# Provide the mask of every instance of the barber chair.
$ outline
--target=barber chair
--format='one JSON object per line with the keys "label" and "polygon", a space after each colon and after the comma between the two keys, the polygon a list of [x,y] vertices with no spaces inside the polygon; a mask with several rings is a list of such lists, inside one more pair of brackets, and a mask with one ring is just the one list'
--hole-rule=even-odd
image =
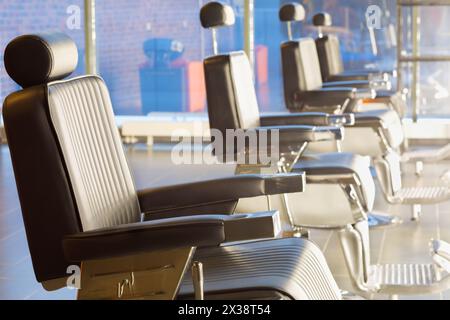
{"label": "barber chair", "polygon": [[[395,71],[368,70],[364,71],[345,71],[340,49],[340,45],[338,37],[332,34],[324,35],[321,29],[332,25],[332,17],[327,13],[319,13],[314,16],[313,20],[313,24],[319,28],[319,36],[316,40],[316,43],[323,80],[327,86],[338,86],[340,81],[342,86],[364,87],[364,81],[371,86],[377,88],[377,79],[390,79],[392,75],[396,75]],[[413,149],[409,148],[402,153],[402,162],[416,162],[416,174],[420,176],[423,170],[423,164],[438,162],[450,158],[450,143],[448,145],[436,148],[426,149]],[[381,101],[392,105],[402,118],[406,115],[406,105],[400,93],[384,90],[377,90],[377,98],[368,102],[377,106]],[[354,80],[365,80],[359,82]]]}
{"label": "barber chair", "polygon": [[391,83],[396,75],[396,70],[390,70],[365,69],[361,70],[344,70],[344,63],[339,49],[339,55],[334,50],[336,45],[339,47],[339,39],[333,35],[325,35],[323,29],[332,26],[332,17],[327,13],[318,13],[312,19],[313,25],[317,27],[319,36],[316,42],[318,51],[321,59],[322,77],[325,82],[358,81],[365,81],[374,88],[378,88],[378,86],[385,87],[390,90],[392,86]]}
{"label": "barber chair", "polygon": [[[332,47],[330,39],[337,40],[334,36],[324,36],[321,30],[325,26],[330,26],[331,17],[326,14],[317,14],[313,20],[314,25],[319,28],[319,37],[316,41],[316,50],[319,55],[319,74],[315,75],[316,79],[316,83],[308,90],[324,89],[329,88],[333,91],[342,88],[349,90],[351,87],[361,94],[371,92],[372,98],[367,95],[346,108],[353,107],[353,112],[383,109],[394,109],[402,118],[406,109],[406,106],[400,95],[384,90],[379,89],[386,87],[390,89],[392,81],[387,79],[390,72],[373,70],[355,71],[348,72],[338,77],[331,79],[324,70],[324,68],[330,69],[337,68],[335,60],[339,60],[343,65],[339,50],[339,59],[333,57],[334,59],[329,58]],[[279,17],[281,21],[287,23],[289,41],[283,45],[288,46],[293,39],[292,24],[304,20],[306,14],[303,6],[297,3],[290,3],[280,7]],[[329,62],[325,67],[324,56],[327,56]],[[313,69],[316,69],[314,64]]]}
{"label": "barber chair", "polygon": [[326,13],[318,13],[313,18],[313,25],[318,28],[318,37],[316,40],[316,45],[319,56],[322,78],[324,82],[324,86],[348,86],[360,88],[374,88],[377,92],[377,98],[371,101],[369,99],[366,103],[378,104],[383,103],[390,105],[396,110],[401,117],[404,117],[406,110],[406,105],[400,92],[392,92],[396,75],[396,70],[381,70],[373,69],[344,71],[344,65],[340,50],[339,39],[333,35],[324,35],[323,28],[332,27],[332,19],[330,15]]}
{"label": "barber chair", "polygon": [[[280,219],[277,211],[232,216],[239,198],[262,196],[303,191],[304,174],[264,175],[246,175],[182,185],[136,191],[115,123],[108,89],[100,77],[90,75],[66,80],[77,65],[77,49],[73,41],[63,34],[26,35],[16,38],[7,46],[4,58],[7,72],[23,89],[8,96],[4,103],[3,114],[29,247],[37,280],[48,291],[65,287],[73,279],[80,299],[251,299],[340,299],[341,295],[320,250],[308,240],[297,238],[276,239],[280,229]],[[81,264],[81,275],[72,279],[67,271],[77,269]],[[188,272],[192,266],[192,277]]]}
{"label": "barber chair", "polygon": [[[309,38],[283,42],[281,49],[282,53],[283,75],[286,105],[291,112],[317,111],[323,108],[327,112],[335,113],[354,112],[355,124],[346,127],[346,137],[340,145],[342,151],[355,153],[372,157],[374,165],[383,194],[389,203],[411,205],[412,211],[412,220],[419,220],[423,205],[442,203],[450,199],[450,190],[448,186],[417,187],[409,188],[402,187],[402,179],[400,149],[405,139],[401,119],[394,110],[374,110],[362,112],[365,107],[354,93],[360,89],[340,87],[334,88],[329,87],[323,88],[320,73],[320,66],[316,46],[314,40]],[[298,4],[289,4],[282,7],[280,11],[280,19],[290,23],[304,20],[304,8]],[[334,147],[323,143],[316,144],[309,149],[318,152],[324,152]],[[398,223],[398,219],[394,218],[379,222],[383,224]],[[347,105],[360,106],[348,109]]]}
{"label": "barber chair", "polygon": [[[280,159],[280,171],[305,172],[308,186],[304,193],[291,194],[286,197],[283,210],[289,210],[294,227],[321,228],[339,229],[340,239],[349,272],[355,289],[362,295],[379,294],[424,294],[441,291],[448,287],[450,268],[446,268],[447,243],[434,241],[433,257],[439,257],[439,263],[424,265],[372,266],[370,260],[369,228],[367,218],[373,207],[375,195],[375,186],[370,170],[370,158],[346,153],[332,153],[300,157],[309,144],[317,140],[311,136],[308,140],[303,138],[304,145],[300,152],[294,152],[290,160]],[[298,150],[295,143],[296,137],[286,140],[289,135],[297,135],[298,125],[304,123],[306,117],[313,115],[294,114],[285,116],[272,116],[267,120],[259,115],[258,106],[249,59],[244,52],[235,52],[224,54],[218,54],[217,29],[234,25],[235,17],[232,8],[219,2],[210,2],[201,9],[200,17],[203,28],[212,30],[214,48],[214,55],[205,59],[204,65],[210,126],[212,130],[223,131],[240,129],[244,131],[260,130],[265,127],[280,130],[280,145],[291,145],[291,150]],[[262,204],[262,200],[250,203],[239,204],[237,210],[241,212]],[[243,172],[252,170],[258,166],[237,168]],[[323,115],[321,120],[326,123],[327,116]],[[267,206],[274,205],[269,200]],[[320,119],[321,115],[316,115],[316,119]],[[322,198],[326,194],[327,202]]]}

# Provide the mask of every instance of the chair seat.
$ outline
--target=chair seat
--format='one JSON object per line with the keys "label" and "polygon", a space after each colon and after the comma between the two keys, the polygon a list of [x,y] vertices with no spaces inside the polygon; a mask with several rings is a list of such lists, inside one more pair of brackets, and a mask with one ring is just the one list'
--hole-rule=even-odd
{"label": "chair seat", "polygon": [[359,113],[355,113],[355,120],[357,125],[360,123],[369,123],[373,121],[376,122],[382,122],[384,125],[384,133],[388,143],[391,148],[397,148],[403,143],[404,139],[403,125],[399,116],[398,113],[392,110],[375,110],[367,111]]}
{"label": "chair seat", "polygon": [[[332,300],[341,299],[340,291],[319,248],[308,240],[295,238],[266,241],[204,249],[198,249],[194,259],[203,263],[205,283],[205,298],[211,300],[225,298],[229,295],[235,298],[238,293],[240,298],[249,300],[253,299],[270,298],[302,300],[306,299],[319,300]],[[181,286],[179,298],[186,299],[194,296],[190,272],[188,272]]]}
{"label": "chair seat", "polygon": [[327,153],[308,156],[307,158],[303,159],[297,164],[295,166],[293,172],[305,172],[307,179],[317,175],[320,176],[327,175],[332,176],[336,175],[337,176],[345,174],[353,174],[357,176],[361,183],[361,187],[366,198],[366,201],[371,208],[375,198],[375,187],[374,182],[370,168],[370,158],[349,153]]}

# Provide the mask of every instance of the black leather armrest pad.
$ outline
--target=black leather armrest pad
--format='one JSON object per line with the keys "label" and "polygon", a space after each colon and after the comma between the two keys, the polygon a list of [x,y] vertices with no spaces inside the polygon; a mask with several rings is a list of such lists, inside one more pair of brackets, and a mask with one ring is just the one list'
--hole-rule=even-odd
{"label": "black leather armrest pad", "polygon": [[352,73],[344,73],[336,75],[331,76],[326,80],[330,82],[355,81],[367,81],[371,78],[370,73],[359,72],[356,72]]}
{"label": "black leather armrest pad", "polygon": [[401,121],[398,115],[395,111],[391,110],[374,110],[361,113],[355,113],[355,126],[362,127],[367,126],[371,126],[375,129],[381,128],[386,129],[392,126],[401,126]]}
{"label": "black leather armrest pad", "polygon": [[201,206],[206,204],[232,201],[244,198],[258,197],[258,196],[290,193],[303,192],[305,180],[304,174],[298,174],[257,175],[241,175],[225,178],[157,188],[144,190],[138,192],[138,196],[142,212],[147,213],[186,207]]}
{"label": "black leather armrest pad", "polygon": [[283,114],[279,114],[265,115],[261,116],[261,127],[272,126],[284,126],[299,125],[322,126],[326,126],[330,125],[329,115],[325,113],[312,113],[303,112],[305,113],[289,114],[290,113]]}
{"label": "black leather armrest pad", "polygon": [[125,256],[146,252],[188,247],[215,246],[219,245],[225,241],[224,221],[220,216],[192,216],[188,217],[168,219],[124,225],[112,228],[97,230],[66,236],[63,242],[65,256],[69,261],[78,262],[116,257]]}
{"label": "black leather armrest pad", "polygon": [[344,128],[334,127],[323,127],[301,126],[278,126],[274,127],[266,127],[254,129],[255,130],[279,130],[280,145],[297,145],[303,143],[317,142],[324,141],[342,140],[344,132]]}
{"label": "black leather armrest pad", "polygon": [[325,88],[330,87],[348,87],[360,89],[361,88],[370,88],[372,84],[371,83],[370,81],[366,80],[346,80],[341,81],[335,80],[337,81],[323,83],[323,87]]}
{"label": "black leather armrest pad", "polygon": [[384,110],[377,111],[376,109],[376,111],[372,111],[361,113],[356,113],[355,116],[355,127],[371,127],[374,129],[382,128],[386,128],[388,126],[389,118],[385,118],[385,114],[389,114]]}
{"label": "black leather armrest pad", "polygon": [[360,76],[367,75],[380,75],[382,74],[395,75],[397,71],[393,69],[357,69],[355,70],[347,70],[343,72],[340,74],[338,74],[343,76],[354,75],[362,75]]}
{"label": "black leather armrest pad", "polygon": [[356,99],[357,89],[353,88],[341,87],[332,87],[328,88],[323,88],[319,90],[308,91],[302,92],[297,95],[296,100],[300,101],[305,104],[311,106],[335,106],[342,105],[347,102],[348,99]]}
{"label": "black leather armrest pad", "polygon": [[329,126],[350,125],[354,123],[354,118],[353,114],[331,115],[326,113],[312,112],[304,112],[300,113],[289,113],[277,114],[265,115],[261,116],[261,127],[272,126],[289,126],[295,125],[323,126]]}

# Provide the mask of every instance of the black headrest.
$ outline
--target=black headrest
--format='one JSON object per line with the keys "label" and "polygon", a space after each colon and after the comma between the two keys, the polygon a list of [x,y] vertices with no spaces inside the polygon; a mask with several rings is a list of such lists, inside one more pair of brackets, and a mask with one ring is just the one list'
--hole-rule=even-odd
{"label": "black headrest", "polygon": [[305,19],[306,15],[304,7],[300,4],[296,3],[291,3],[283,5],[280,9],[279,14],[279,16],[280,20],[284,22],[289,22],[302,21]]}
{"label": "black headrest", "polygon": [[332,25],[332,18],[330,14],[322,12],[317,14],[313,17],[313,25],[318,27],[325,26],[327,27]]}
{"label": "black headrest", "polygon": [[63,79],[71,74],[76,68],[78,61],[78,53],[76,45],[72,39],[66,35],[61,33],[50,33],[52,34],[29,35],[20,36],[11,41],[6,48],[4,56],[4,62],[6,70],[10,77],[18,84],[24,88],[47,83],[53,81]]}
{"label": "black headrest", "polygon": [[219,2],[211,2],[202,7],[200,13],[200,17],[201,23],[204,28],[214,28],[226,26],[230,26],[234,25],[235,21],[235,15],[233,10],[230,6],[223,4]]}

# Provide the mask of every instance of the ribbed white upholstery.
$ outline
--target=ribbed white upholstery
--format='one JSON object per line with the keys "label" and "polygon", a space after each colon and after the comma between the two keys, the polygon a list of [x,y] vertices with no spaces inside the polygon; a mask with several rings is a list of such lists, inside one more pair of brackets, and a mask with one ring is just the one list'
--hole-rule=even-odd
{"label": "ribbed white upholstery", "polygon": [[[242,244],[238,246],[227,246],[218,248],[198,249],[195,258],[203,263],[205,276],[205,294],[207,298],[214,299],[214,295],[224,293],[228,290],[233,291],[271,290],[288,295],[295,300],[341,300],[341,293],[335,282],[325,259],[319,248],[308,240],[292,238],[273,241],[266,241]],[[193,295],[192,281],[188,272],[179,292],[183,296]]]}
{"label": "ribbed white upholstery", "polygon": [[300,52],[302,67],[301,66],[302,73],[301,78],[302,76],[301,84],[302,86],[301,91],[307,91],[321,89],[323,85],[322,77],[320,71],[320,62],[319,62],[317,50],[315,42],[312,38],[301,39],[298,43]]}
{"label": "ribbed white upholstery", "polygon": [[51,119],[63,153],[71,181],[79,212],[82,225],[84,231],[92,230],[140,221],[140,210],[134,185],[117,128],[116,129],[109,93],[102,79],[94,76],[89,76],[65,81],[55,82],[48,85],[48,97]]}
{"label": "ribbed white upholstery", "polygon": [[334,35],[328,35],[326,39],[327,39],[326,44],[327,55],[327,59],[330,75],[331,76],[340,74],[344,72],[344,67],[340,49],[340,45],[338,37]]}
{"label": "ribbed white upholstery", "polygon": [[230,55],[230,65],[233,87],[235,93],[235,97],[238,110],[237,109],[241,129],[248,129],[260,127],[260,116],[258,104],[254,86],[252,70],[247,55],[243,52],[235,52]]}

